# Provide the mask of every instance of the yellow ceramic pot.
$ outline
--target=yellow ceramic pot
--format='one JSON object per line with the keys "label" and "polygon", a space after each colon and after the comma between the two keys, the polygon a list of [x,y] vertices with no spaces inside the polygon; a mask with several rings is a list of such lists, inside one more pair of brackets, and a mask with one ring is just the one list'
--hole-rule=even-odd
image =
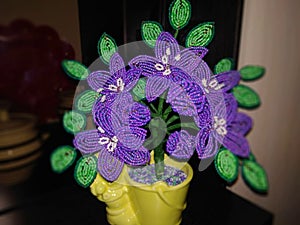
{"label": "yellow ceramic pot", "polygon": [[186,198],[191,180],[193,176],[193,171],[190,165],[186,163],[181,169],[187,174],[187,179],[179,185],[173,186],[169,186],[165,183],[161,181],[151,185],[141,184],[131,180],[127,172],[127,167],[125,166],[123,171],[118,180],[114,182],[108,182],[98,174],[95,180],[91,186],[91,192],[101,201],[106,203],[107,217],[108,222],[112,225],[179,225],[182,219],[182,213],[186,206]]}

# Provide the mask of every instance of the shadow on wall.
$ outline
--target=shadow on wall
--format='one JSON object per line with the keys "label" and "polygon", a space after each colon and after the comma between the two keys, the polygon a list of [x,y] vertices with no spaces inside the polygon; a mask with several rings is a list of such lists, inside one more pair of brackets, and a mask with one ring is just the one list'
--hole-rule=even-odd
{"label": "shadow on wall", "polygon": [[30,20],[22,19],[16,19],[6,26],[0,25],[0,83],[0,99],[4,99],[12,103],[12,110],[32,113],[38,116],[42,123],[57,119],[58,115],[57,110],[59,103],[59,94],[64,91],[69,90],[73,90],[76,86],[76,82],[66,76],[61,67],[61,61],[64,59],[75,59],[75,52],[73,46],[65,41],[61,40],[56,30],[47,25],[34,25]]}

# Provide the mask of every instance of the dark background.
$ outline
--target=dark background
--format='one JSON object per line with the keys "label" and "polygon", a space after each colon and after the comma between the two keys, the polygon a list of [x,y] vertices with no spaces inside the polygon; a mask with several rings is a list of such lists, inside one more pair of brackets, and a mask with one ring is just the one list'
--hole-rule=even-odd
{"label": "dark background", "polygon": [[[82,52],[82,60],[85,65],[90,65],[93,61],[99,57],[96,49],[98,40],[104,31],[116,40],[117,46],[136,41],[141,40],[140,27],[142,21],[149,20],[157,21],[162,25],[164,30],[173,33],[172,27],[170,25],[168,17],[168,10],[172,0],[151,0],[147,1],[127,0],[110,1],[78,0],[80,29]],[[207,47],[209,51],[205,58],[205,60],[211,68],[221,59],[227,57],[232,57],[237,63],[238,56],[243,6],[243,0],[228,0],[224,1],[216,0],[190,0],[192,11],[190,22],[180,31],[177,39],[180,45],[184,46],[184,39],[188,32],[195,26],[204,22],[215,22],[215,35],[212,41]]]}

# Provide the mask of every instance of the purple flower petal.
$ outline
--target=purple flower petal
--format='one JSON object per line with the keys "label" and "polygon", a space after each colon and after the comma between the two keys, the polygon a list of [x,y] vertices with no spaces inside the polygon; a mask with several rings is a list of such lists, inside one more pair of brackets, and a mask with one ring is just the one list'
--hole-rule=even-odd
{"label": "purple flower petal", "polygon": [[205,101],[205,96],[201,88],[198,84],[193,81],[189,79],[181,82],[181,86],[183,87],[185,91],[188,95],[188,96],[191,101],[196,106],[197,110],[197,111],[201,110]]}
{"label": "purple flower petal", "polygon": [[238,112],[235,118],[231,123],[229,126],[229,128],[232,132],[243,135],[244,136],[251,130],[252,126],[252,118],[247,115],[247,114],[240,112]]}
{"label": "purple flower petal", "polygon": [[96,130],[89,130],[81,132],[80,132],[76,134],[74,140],[73,138],[73,143],[76,149],[77,149],[83,154],[91,154],[99,151],[104,148],[98,143],[100,136],[99,132]]}
{"label": "purple flower petal", "polygon": [[168,139],[167,142],[166,147],[166,151],[173,157],[180,160],[189,160],[191,156],[192,156],[195,149],[195,137],[190,135],[187,131],[183,130],[179,131],[177,131],[171,134]]}
{"label": "purple flower petal", "polygon": [[106,84],[109,79],[111,78],[111,74],[109,72],[105,71],[95,71],[91,73],[90,73],[87,78],[88,85],[94,90],[98,92],[99,91],[100,93],[100,90],[106,88]]}
{"label": "purple flower petal", "polygon": [[116,52],[111,56],[109,65],[110,73],[114,76],[118,78],[123,78],[126,76],[124,76],[126,72],[124,62],[121,56]]}
{"label": "purple flower petal", "polygon": [[213,122],[212,110],[209,102],[208,102],[206,98],[204,98],[200,101],[202,102],[201,108],[197,109],[198,113],[194,118],[195,122],[199,128],[206,127],[211,127],[211,126]]}
{"label": "purple flower petal", "polygon": [[107,180],[113,182],[111,181],[115,181],[118,178],[122,171],[124,164],[125,163],[121,161],[115,157],[109,152],[105,149],[105,150],[100,151],[98,157],[98,170],[101,175],[102,176]]}
{"label": "purple flower petal", "polygon": [[130,126],[130,127],[135,126],[142,126],[146,124],[151,118],[150,115],[150,111],[147,106],[141,104],[133,101],[133,99],[130,93],[128,92],[122,92],[117,95],[114,102],[110,106],[110,107],[118,116],[118,117],[122,123],[122,124],[126,124]]}
{"label": "purple flower petal", "polygon": [[[182,81],[189,80],[193,79],[189,76],[189,75],[179,68],[172,66],[170,66],[171,73],[172,74],[165,76],[173,82],[180,85]],[[171,83],[170,85],[172,85]]]}
{"label": "purple flower petal", "polygon": [[173,84],[170,87],[170,91],[169,89],[167,97],[166,102],[169,103],[176,99],[176,97],[177,97],[183,92],[184,92],[183,88],[179,85],[175,83],[171,83]]}
{"label": "purple flower petal", "polygon": [[211,78],[212,79],[216,79],[221,88],[219,89],[222,90],[224,92],[226,92],[230,90],[239,83],[240,79],[240,73],[237,71],[228,71],[216,75]]}
{"label": "purple flower petal", "polygon": [[118,129],[115,134],[116,134],[117,137],[122,146],[132,149],[137,149],[141,147],[144,142],[145,139],[148,131],[142,128],[136,127],[129,128],[128,126],[124,126],[124,127]]}
{"label": "purple flower petal", "polygon": [[118,113],[110,108],[111,107],[101,107],[103,108],[98,108],[93,110],[93,115],[95,124],[103,130],[110,136],[114,136],[115,132],[121,127],[122,122],[120,118]]}
{"label": "purple flower petal", "polygon": [[129,165],[133,166],[137,166],[144,165],[148,162],[150,161],[150,154],[148,150],[142,146],[138,149],[129,149],[124,147],[118,146],[115,151],[116,156],[122,161]]}
{"label": "purple flower petal", "polygon": [[147,124],[151,119],[151,113],[148,107],[139,103],[135,102],[130,109],[129,120],[129,126],[131,127],[135,126],[135,127],[139,126],[143,126]]}
{"label": "purple flower petal", "polygon": [[146,99],[150,102],[154,100],[162,94],[165,90],[169,88],[169,84],[170,84],[169,80],[163,77],[153,76],[155,77],[149,77],[147,80],[145,91],[146,97]]}
{"label": "purple flower petal", "polygon": [[229,131],[225,136],[222,143],[224,146],[225,147],[236,155],[240,156],[241,157],[248,157],[250,152],[250,148],[248,142],[246,138],[240,134],[234,133]]}
{"label": "purple flower petal", "polygon": [[215,109],[214,116],[217,116],[219,120],[220,119],[222,118],[226,120],[227,125],[231,123],[234,119],[236,116],[238,108],[237,102],[233,94],[231,93],[227,93],[225,94],[224,95],[224,101],[221,101],[220,104],[217,105]]}
{"label": "purple flower petal", "polygon": [[107,93],[109,94],[105,94],[105,101],[102,102],[102,97],[97,98],[93,105],[92,111],[94,116],[94,113],[102,108],[107,107],[111,107],[112,104],[115,100],[118,95],[114,93]]}
{"label": "purple flower petal", "polygon": [[141,70],[141,75],[147,76],[146,77],[160,74],[161,77],[162,75],[163,71],[158,71],[155,67],[156,64],[160,62],[154,57],[145,55],[139,55],[130,60],[128,64],[133,68],[137,68]]}
{"label": "purple flower petal", "polygon": [[[181,115],[191,116],[196,115],[196,111],[197,111],[195,106],[187,97],[189,96],[185,94],[187,93],[181,92],[175,97],[172,97],[173,99],[170,103],[174,112],[176,112]],[[171,94],[175,92],[173,92],[169,93]],[[174,91],[174,89],[172,90]]]}
{"label": "purple flower petal", "polygon": [[123,78],[125,86],[124,91],[130,91],[136,84],[137,83],[142,71],[140,69],[134,68],[129,70],[128,70],[124,78]]}
{"label": "purple flower petal", "polygon": [[192,116],[198,115],[197,114],[197,108],[201,106],[203,98],[202,99],[201,89],[191,81],[187,80],[181,81],[181,85],[173,84],[169,90],[166,102],[171,104],[173,110],[181,115]]}
{"label": "purple flower petal", "polygon": [[202,88],[202,83],[203,79],[207,80],[207,82],[210,78],[212,74],[212,72],[206,62],[202,60],[200,60],[200,62],[197,66],[190,74],[191,77],[195,80],[197,84],[201,85]]}
{"label": "purple flower petal", "polygon": [[219,92],[211,92],[207,94],[206,95],[208,101],[212,109],[216,109],[219,104],[223,104],[224,106],[224,97],[227,93],[225,91],[225,93],[221,91],[217,91]]}
{"label": "purple flower petal", "polygon": [[196,137],[196,150],[199,158],[201,159],[208,158],[214,156],[217,152],[220,146],[220,145],[217,140],[213,137],[212,133],[211,133],[209,128],[203,127],[198,133]]}
{"label": "purple flower petal", "polygon": [[[224,138],[226,136],[219,133],[215,130],[214,129],[211,133],[211,134],[215,140],[216,139],[218,142],[218,143],[223,144]],[[226,128],[225,128],[227,132],[228,132]]]}
{"label": "purple flower petal", "polygon": [[188,49],[193,52],[194,52],[195,56],[196,55],[201,59],[208,53],[208,49],[202,46],[191,46],[193,47],[189,47]]}
{"label": "purple flower petal", "polygon": [[195,70],[202,60],[201,57],[204,53],[205,55],[207,51],[204,51],[205,48],[201,47],[190,47],[192,48],[187,48],[181,51],[180,56],[180,60],[178,57],[178,61],[175,64],[175,66],[181,69],[185,72],[189,74]]}
{"label": "purple flower petal", "polygon": [[[161,61],[163,56],[167,56],[168,58],[168,64],[173,65],[177,64],[176,63],[176,56],[180,53],[180,49],[177,41],[170,33],[166,32],[160,32],[162,33],[158,36],[155,47],[155,56]],[[170,55],[167,54],[169,53]]]}
{"label": "purple flower petal", "polygon": [[117,94],[115,98],[115,99],[110,106],[111,109],[117,114],[120,119],[121,122],[127,124],[129,123],[129,115],[131,111],[132,106],[134,103],[133,99],[130,93],[128,92],[122,92],[118,94]]}
{"label": "purple flower petal", "polygon": [[228,124],[232,122],[236,116],[236,115],[238,111],[238,104],[233,94],[231,92],[230,94],[226,94],[224,98],[226,107],[227,114],[227,118],[226,119],[228,122]]}

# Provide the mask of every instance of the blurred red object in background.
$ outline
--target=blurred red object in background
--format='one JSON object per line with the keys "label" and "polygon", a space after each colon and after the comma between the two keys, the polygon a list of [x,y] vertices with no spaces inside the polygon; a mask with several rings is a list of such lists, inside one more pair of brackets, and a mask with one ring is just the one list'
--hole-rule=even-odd
{"label": "blurred red object in background", "polygon": [[52,28],[46,25],[36,26],[31,22],[25,19],[18,19],[6,26],[0,26],[0,94],[0,98],[11,101],[16,111],[28,112],[37,115],[41,123],[46,123],[58,119],[58,115],[57,110],[59,102],[59,93],[68,90],[75,90],[77,82],[66,75],[60,66],[63,59],[75,59],[75,53],[73,47],[68,43],[60,39],[58,33]]}

